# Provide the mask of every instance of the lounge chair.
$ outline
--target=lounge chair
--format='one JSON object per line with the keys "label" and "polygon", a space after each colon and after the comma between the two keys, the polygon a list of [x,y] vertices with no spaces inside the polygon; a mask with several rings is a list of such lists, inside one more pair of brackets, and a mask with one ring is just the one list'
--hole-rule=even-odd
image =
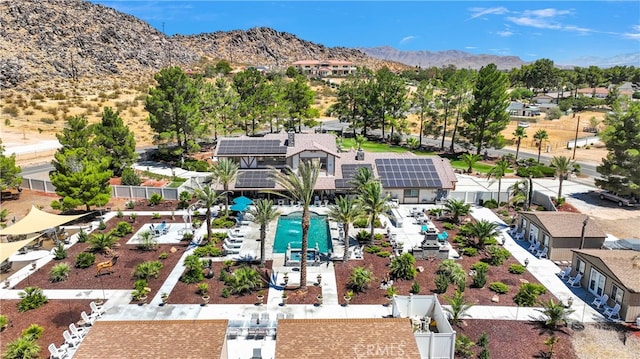
{"label": "lounge chair", "polygon": [[619,314],[621,307],[619,303],[615,303],[614,307],[606,307],[606,308],[603,314],[604,316],[608,317],[609,320],[614,320],[614,318],[618,320],[622,319],[621,318]]}
{"label": "lounge chair", "polygon": [[608,294],[603,294],[602,296],[598,297],[595,298],[591,304],[595,306],[596,306],[597,309],[601,309],[599,308],[604,305],[606,309],[606,304],[609,298]]}
{"label": "lounge chair", "polygon": [[63,336],[65,340],[65,344],[66,344],[72,347],[76,347],[81,343],[82,339],[83,338],[77,337],[73,337],[69,331],[64,329]]}
{"label": "lounge chair", "polygon": [[228,241],[230,240],[226,239],[224,241],[224,245],[225,245],[229,248],[237,248],[237,249],[241,248],[242,244],[242,241],[236,242]]}
{"label": "lounge chair", "polygon": [[90,301],[90,307],[92,311],[91,315],[92,315],[98,318],[102,316],[103,313],[105,313],[104,306],[102,305],[98,306],[93,300],[91,303]]}
{"label": "lounge chair", "polygon": [[80,328],[76,327],[74,323],[70,323],[72,324],[69,324],[69,330],[72,335],[77,337],[84,338],[85,335],[86,337],[87,332],[87,328],[81,327]]}
{"label": "lounge chair", "polygon": [[240,252],[241,251],[237,248],[233,248],[226,246],[227,245],[223,243],[223,249],[226,255],[227,254],[239,254]]}
{"label": "lounge chair", "polygon": [[61,359],[66,358],[68,357],[67,346],[65,345],[59,348],[53,343],[51,343],[48,347],[48,349],[50,353],[50,358],[53,359]]}
{"label": "lounge chair", "polygon": [[228,230],[227,232],[227,236],[230,237],[241,238],[246,236],[246,232],[238,229],[233,229],[235,230]]}
{"label": "lounge chair", "polygon": [[570,285],[572,287],[579,287],[581,286],[580,281],[582,277],[582,275],[583,274],[579,273],[574,277],[570,277],[566,284]]}
{"label": "lounge chair", "polygon": [[564,279],[568,276],[570,276],[572,268],[570,266],[566,266],[561,272],[557,273],[557,274],[560,279]]}
{"label": "lounge chair", "polygon": [[539,251],[535,254],[537,258],[542,259],[542,258],[546,258],[548,254],[548,247],[545,247]]}

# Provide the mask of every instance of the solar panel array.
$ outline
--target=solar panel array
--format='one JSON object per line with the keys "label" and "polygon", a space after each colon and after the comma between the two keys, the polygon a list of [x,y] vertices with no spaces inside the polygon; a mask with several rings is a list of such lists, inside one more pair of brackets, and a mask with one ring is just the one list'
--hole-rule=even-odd
{"label": "solar panel array", "polygon": [[354,177],[357,172],[358,168],[363,167],[367,168],[372,169],[371,164],[364,163],[362,164],[344,164],[341,166],[342,170],[342,179],[336,179],[335,184],[336,188],[351,188],[354,186],[350,182]]}
{"label": "solar panel array", "polygon": [[286,155],[287,147],[281,145],[279,140],[249,139],[240,140],[232,139],[221,140],[218,146],[217,155],[236,155],[251,154],[274,155]]}
{"label": "solar panel array", "polygon": [[248,171],[239,171],[236,179],[235,188],[275,188],[275,181],[271,172],[272,171],[258,170],[252,170]]}
{"label": "solar panel array", "polygon": [[442,184],[431,158],[390,158],[388,159],[375,159],[376,167],[384,188],[440,188]]}

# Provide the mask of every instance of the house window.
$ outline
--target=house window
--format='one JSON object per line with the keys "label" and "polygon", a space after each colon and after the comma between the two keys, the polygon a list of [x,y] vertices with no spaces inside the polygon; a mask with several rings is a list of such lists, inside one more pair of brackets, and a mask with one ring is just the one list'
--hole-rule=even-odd
{"label": "house window", "polygon": [[579,259],[577,260],[576,271],[584,276],[585,268],[585,262]]}
{"label": "house window", "polygon": [[415,198],[419,197],[419,190],[417,189],[405,189],[404,192],[404,197],[407,198]]}
{"label": "house window", "polygon": [[521,229],[526,229],[527,225],[527,220],[523,218],[521,224],[522,222]]}
{"label": "house window", "polygon": [[549,237],[548,235],[544,234],[543,235],[543,245],[546,247],[548,247],[550,238]]}
{"label": "house window", "polygon": [[622,303],[624,291],[620,288],[614,284],[612,287],[612,291],[611,298],[612,299],[617,303],[621,304]]}
{"label": "house window", "polygon": [[538,239],[538,228],[532,224],[530,226],[529,240],[530,242],[537,241]]}

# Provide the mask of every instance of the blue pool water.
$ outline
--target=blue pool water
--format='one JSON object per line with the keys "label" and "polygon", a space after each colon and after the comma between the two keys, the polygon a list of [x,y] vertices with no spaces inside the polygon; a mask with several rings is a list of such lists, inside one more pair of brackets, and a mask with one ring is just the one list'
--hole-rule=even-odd
{"label": "blue pool water", "polygon": [[[275,253],[286,253],[287,246],[290,242],[292,248],[301,248],[302,234],[301,224],[302,212],[296,212],[286,216],[280,216],[277,226],[273,251]],[[308,248],[315,248],[317,243],[320,253],[327,253],[332,249],[329,225],[326,217],[311,213],[310,229],[308,239]]]}

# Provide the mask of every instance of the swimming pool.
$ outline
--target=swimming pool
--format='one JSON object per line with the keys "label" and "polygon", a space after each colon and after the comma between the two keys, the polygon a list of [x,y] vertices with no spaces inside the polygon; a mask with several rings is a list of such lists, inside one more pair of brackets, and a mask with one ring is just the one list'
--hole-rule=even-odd
{"label": "swimming pool", "polygon": [[[291,244],[291,248],[301,248],[302,236],[301,222],[302,216],[302,212],[295,212],[289,215],[279,217],[277,226],[273,251],[275,253],[286,253],[288,244]],[[332,246],[330,236],[330,231],[327,217],[311,213],[310,227],[308,239],[308,248],[315,248],[317,244],[320,253],[327,253],[332,250]]]}

